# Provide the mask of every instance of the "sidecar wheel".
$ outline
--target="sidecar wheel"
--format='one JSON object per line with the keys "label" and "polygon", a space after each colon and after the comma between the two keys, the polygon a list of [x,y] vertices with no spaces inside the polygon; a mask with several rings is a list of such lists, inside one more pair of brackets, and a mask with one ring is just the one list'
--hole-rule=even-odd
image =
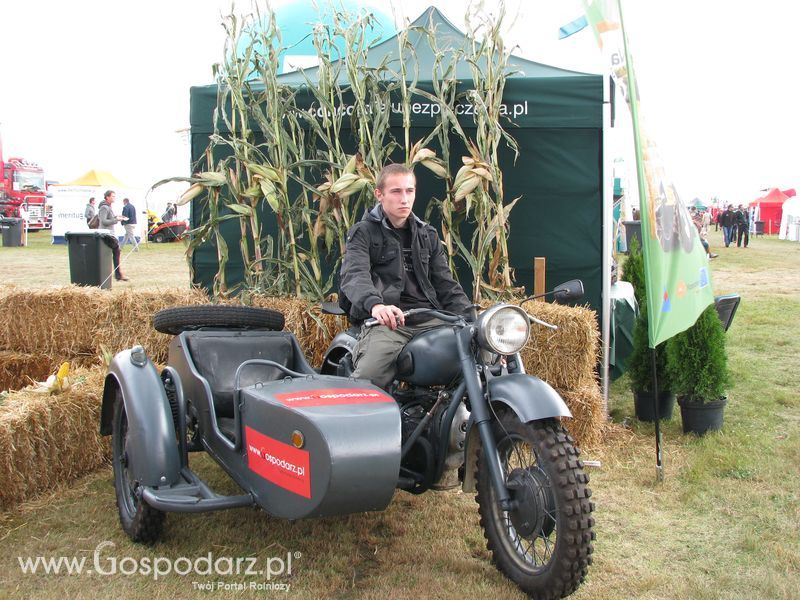
{"label": "sidecar wheel", "polygon": [[159,332],[172,335],[176,335],[184,331],[205,328],[264,329],[274,331],[279,331],[283,329],[285,322],[283,314],[275,310],[243,306],[219,305],[198,305],[163,309],[153,315],[153,326]]}
{"label": "sidecar wheel", "polygon": [[137,486],[129,469],[127,447],[127,418],[121,391],[117,390],[114,406],[112,425],[112,454],[115,490],[120,520],[123,529],[133,542],[151,544],[157,541],[161,536],[165,514],[145,503],[137,494]]}
{"label": "sidecar wheel", "polygon": [[482,448],[478,463],[476,500],[479,506],[480,520],[494,565],[528,594],[540,600],[562,598],[574,592],[584,579],[592,560],[594,534],[592,512],[591,491],[572,439],[561,425],[553,420],[522,423],[512,411],[500,413],[500,421],[494,424],[497,451],[512,497],[519,505],[512,511],[500,510],[485,462]]}

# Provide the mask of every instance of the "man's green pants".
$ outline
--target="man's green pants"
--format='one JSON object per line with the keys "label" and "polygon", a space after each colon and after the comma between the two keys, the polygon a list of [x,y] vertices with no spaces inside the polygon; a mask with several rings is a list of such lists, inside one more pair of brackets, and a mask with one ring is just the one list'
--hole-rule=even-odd
{"label": "man's green pants", "polygon": [[400,326],[393,330],[386,326],[378,325],[368,328],[362,328],[362,332],[354,349],[353,358],[354,368],[353,377],[369,379],[377,386],[386,390],[394,379],[397,371],[396,359],[407,343],[414,337],[420,333],[444,325],[444,322],[438,319],[431,319],[418,324]]}

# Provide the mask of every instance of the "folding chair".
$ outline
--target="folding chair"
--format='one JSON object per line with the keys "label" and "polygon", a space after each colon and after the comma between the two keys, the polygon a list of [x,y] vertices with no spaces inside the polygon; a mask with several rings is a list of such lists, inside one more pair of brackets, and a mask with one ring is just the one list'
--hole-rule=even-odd
{"label": "folding chair", "polygon": [[728,330],[733,320],[741,299],[740,295],[736,294],[715,296],[715,307],[724,329],[726,331]]}

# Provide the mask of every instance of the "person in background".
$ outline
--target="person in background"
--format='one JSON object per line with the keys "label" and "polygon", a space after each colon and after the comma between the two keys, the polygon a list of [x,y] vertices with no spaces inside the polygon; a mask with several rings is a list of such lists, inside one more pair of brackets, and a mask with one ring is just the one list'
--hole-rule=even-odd
{"label": "person in background", "polygon": [[26,202],[20,205],[18,210],[19,218],[22,219],[21,238],[20,242],[22,246],[27,246],[27,230],[29,218],[28,207]]}
{"label": "person in background", "polygon": [[727,248],[733,240],[733,236],[735,224],[735,214],[733,210],[733,205],[729,204],[724,212],[721,213],[719,217],[719,222],[722,227],[723,231],[725,247]]}
{"label": "person in background", "polygon": [[138,243],[135,236],[135,232],[137,220],[135,208],[130,202],[128,198],[124,198],[122,212],[123,224],[125,231],[125,235],[120,245],[123,246],[130,242],[134,247],[133,251],[138,253]]}
{"label": "person in background", "polygon": [[701,231],[701,237],[707,238],[709,232],[711,221],[711,210],[712,209],[708,208],[701,213],[702,228]]}
{"label": "person in background", "polygon": [[737,226],[738,232],[737,243],[737,247],[742,247],[742,242],[744,238],[744,247],[747,248],[749,244],[749,232],[750,222],[748,209],[744,207],[740,204],[736,212],[737,218]]}
{"label": "person in background", "polygon": [[97,213],[95,205],[95,197],[90,197],[86,206],[84,214],[87,224],[91,221],[91,220]]}
{"label": "person in background", "polygon": [[107,190],[104,195],[104,199],[100,204],[98,208],[99,228],[108,230],[113,234],[110,236],[104,236],[103,241],[111,247],[115,278],[119,281],[127,281],[129,280],[122,272],[120,268],[120,248],[119,243],[115,235],[113,235],[114,227],[118,222],[122,221],[122,217],[114,215],[112,205],[115,199],[115,192],[112,190]]}
{"label": "person in background", "polygon": [[707,255],[710,259],[719,256],[715,253],[711,253],[709,244],[707,240],[708,230],[708,226],[704,224],[705,218],[705,214],[697,210],[696,207],[690,207],[690,213],[693,222],[698,231],[700,241]]}
{"label": "person in background", "polygon": [[167,206],[165,211],[161,218],[164,223],[172,222],[175,218],[177,211],[177,209],[175,205],[171,203],[167,203]]}

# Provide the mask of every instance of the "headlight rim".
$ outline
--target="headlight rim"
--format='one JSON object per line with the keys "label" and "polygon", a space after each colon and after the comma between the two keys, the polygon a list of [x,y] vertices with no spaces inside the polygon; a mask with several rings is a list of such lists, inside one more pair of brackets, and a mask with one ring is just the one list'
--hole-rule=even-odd
{"label": "headlight rim", "polygon": [[[484,349],[496,354],[504,356],[511,356],[521,351],[527,343],[530,337],[530,322],[527,313],[520,306],[504,303],[492,306],[480,314],[476,323],[478,344]],[[500,312],[509,309],[521,315],[526,325],[526,334],[522,343],[517,349],[512,352],[508,352],[498,349],[492,344],[490,335],[488,335],[489,329],[489,324],[494,317]]]}

